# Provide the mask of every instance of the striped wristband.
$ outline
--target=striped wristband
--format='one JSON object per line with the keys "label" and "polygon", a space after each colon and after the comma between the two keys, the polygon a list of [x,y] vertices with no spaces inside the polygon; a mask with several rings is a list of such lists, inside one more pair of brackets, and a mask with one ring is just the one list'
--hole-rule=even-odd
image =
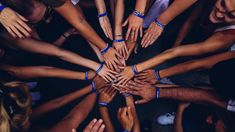
{"label": "striped wristband", "polygon": [[98,14],[98,16],[96,17],[100,18],[106,16],[107,16],[107,12],[103,12],[105,13]]}
{"label": "striped wristband", "polygon": [[159,71],[156,67],[154,70],[155,79],[156,78],[158,82],[162,79],[161,78],[159,74]]}
{"label": "striped wristband", "polygon": [[104,102],[100,102],[98,103],[100,107],[107,107],[108,105],[108,103]]}
{"label": "striped wristband", "polygon": [[158,87],[156,87],[156,98],[159,99],[160,97],[160,88]]}
{"label": "striped wristband", "polygon": [[124,42],[124,39],[120,39],[118,40],[113,40],[113,42],[120,43],[120,42]]}
{"label": "striped wristband", "polygon": [[102,56],[103,55],[110,49],[110,47],[108,43],[107,43],[106,47],[100,51]]}
{"label": "striped wristband", "polygon": [[144,19],[144,14],[136,10],[133,10],[132,14],[142,19]]}
{"label": "striped wristband", "polygon": [[99,68],[96,70],[96,74],[98,74],[102,69],[104,65],[104,62],[102,62]]}
{"label": "striped wristband", "polygon": [[163,30],[164,29],[166,25],[162,24],[159,20],[158,22],[158,18],[157,20],[156,18],[154,22]]}
{"label": "striped wristband", "polygon": [[93,80],[92,83],[92,91],[90,92],[95,93],[95,84]]}
{"label": "striped wristband", "polygon": [[86,81],[89,80],[88,76],[88,72],[85,72],[85,79]]}
{"label": "striped wristband", "polygon": [[133,72],[134,72],[135,75],[139,74],[138,73],[138,72],[135,65],[132,65],[131,67]]}

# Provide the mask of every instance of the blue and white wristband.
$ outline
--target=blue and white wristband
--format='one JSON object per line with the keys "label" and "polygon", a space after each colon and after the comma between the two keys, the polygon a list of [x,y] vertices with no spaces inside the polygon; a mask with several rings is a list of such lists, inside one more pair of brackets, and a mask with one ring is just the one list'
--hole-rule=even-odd
{"label": "blue and white wristband", "polygon": [[113,40],[113,42],[120,43],[126,41],[123,39],[119,39],[117,40]]}
{"label": "blue and white wristband", "polygon": [[163,30],[164,29],[166,25],[161,23],[159,20],[158,22],[158,18],[157,20],[156,18],[154,22]]}
{"label": "blue and white wristband", "polygon": [[159,99],[160,97],[160,88],[158,87],[156,87],[156,98]]}
{"label": "blue and white wristband", "polygon": [[90,92],[95,93],[96,92],[95,89],[95,84],[93,80],[92,82],[92,91]]}
{"label": "blue and white wristband", "polygon": [[89,80],[88,73],[89,72],[85,72],[85,79],[86,81]]}
{"label": "blue and white wristband", "polygon": [[100,18],[106,16],[107,16],[108,13],[106,12],[100,14],[98,14],[97,17]]}
{"label": "blue and white wristband", "polygon": [[98,103],[100,107],[107,107],[108,105],[108,103],[104,102],[100,102]]}
{"label": "blue and white wristband", "polygon": [[135,65],[132,65],[131,67],[133,72],[134,72],[135,75],[139,74],[138,73],[137,69]]}
{"label": "blue and white wristband", "polygon": [[162,79],[161,78],[159,74],[159,71],[156,67],[154,70],[155,79],[156,78],[158,82]]}
{"label": "blue and white wristband", "polygon": [[131,94],[127,93],[124,93],[122,94],[125,98],[131,96]]}
{"label": "blue and white wristband", "polygon": [[110,47],[108,43],[107,43],[106,47],[100,51],[102,56],[103,55],[110,49]]}
{"label": "blue and white wristband", "polygon": [[136,11],[138,10],[133,10],[132,14],[142,19],[144,19],[144,14],[140,12]]}
{"label": "blue and white wristband", "polygon": [[129,131],[124,129],[120,132],[131,132]]}
{"label": "blue and white wristband", "polygon": [[96,74],[98,74],[102,69],[104,65],[104,63],[103,61],[100,65],[100,67],[96,70]]}
{"label": "blue and white wristband", "polygon": [[227,110],[233,112],[235,112],[235,100],[230,99],[228,102],[227,106]]}

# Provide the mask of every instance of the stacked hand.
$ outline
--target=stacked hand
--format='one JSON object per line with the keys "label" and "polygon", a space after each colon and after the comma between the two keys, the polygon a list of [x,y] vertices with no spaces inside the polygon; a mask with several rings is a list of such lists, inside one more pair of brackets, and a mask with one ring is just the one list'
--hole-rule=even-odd
{"label": "stacked hand", "polygon": [[0,22],[9,33],[14,37],[23,38],[28,37],[30,36],[30,32],[32,32],[31,28],[25,23],[25,22],[29,21],[22,16],[16,12],[7,7],[5,9],[4,8],[0,14]]}
{"label": "stacked hand", "polygon": [[117,117],[123,128],[124,129],[128,131],[131,131],[133,127],[134,123],[134,119],[131,109],[131,107],[126,107],[122,108],[119,108]]}
{"label": "stacked hand", "polygon": [[147,70],[142,72],[135,76],[137,77],[134,77],[138,80],[151,84],[152,84],[152,85],[157,83],[157,80],[155,76],[154,70],[150,69],[152,70]]}
{"label": "stacked hand", "polygon": [[109,104],[113,99],[117,93],[116,89],[115,89],[111,87],[107,87],[103,89],[100,94],[99,98],[99,102],[103,102]]}
{"label": "stacked hand", "polygon": [[[100,118],[97,122],[97,119],[93,119],[84,130],[83,132],[103,132],[105,127],[104,123],[103,125],[103,120],[101,119]],[[73,129],[72,132],[76,132],[77,131]]]}
{"label": "stacked hand", "polygon": [[[126,42],[124,41],[120,42],[113,42],[113,45],[114,47],[121,56],[123,58],[126,60],[129,55],[129,53],[128,49],[126,45]],[[119,38],[115,39],[117,38],[114,39],[119,40],[124,39],[121,37]]]}

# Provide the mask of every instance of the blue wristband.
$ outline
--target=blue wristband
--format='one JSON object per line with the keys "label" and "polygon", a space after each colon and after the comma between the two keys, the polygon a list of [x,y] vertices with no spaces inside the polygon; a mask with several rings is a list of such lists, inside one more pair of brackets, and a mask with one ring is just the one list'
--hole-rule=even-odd
{"label": "blue wristband", "polygon": [[0,6],[0,12],[2,12],[6,7],[7,6],[1,5]]}
{"label": "blue wristband", "polygon": [[136,74],[137,76],[138,72],[136,68],[135,65],[132,65],[131,67],[133,72],[134,72],[135,76]]}
{"label": "blue wristband", "polygon": [[96,74],[98,74],[102,69],[104,65],[104,63],[102,62],[99,68],[96,70]]}
{"label": "blue wristband", "polygon": [[99,52],[101,52],[101,55],[104,55],[110,48],[109,44],[107,42],[107,46]]}
{"label": "blue wristband", "polygon": [[98,14],[97,18],[98,16],[98,18],[102,17],[107,16],[107,12],[103,12],[105,13]]}
{"label": "blue wristband", "polygon": [[156,87],[156,98],[159,99],[160,97],[160,88],[158,87]]}
{"label": "blue wristband", "polygon": [[135,10],[133,10],[132,14],[142,19],[144,19],[144,14],[141,13]]}
{"label": "blue wristband", "polygon": [[99,102],[99,104],[98,102],[99,106],[103,107],[107,107],[108,105],[108,103],[104,102]]}
{"label": "blue wristband", "polygon": [[92,83],[92,91],[90,92],[94,93],[95,91],[95,84],[93,80]]}
{"label": "blue wristband", "polygon": [[155,79],[156,78],[158,82],[159,80],[160,82],[161,78],[159,74],[159,71],[156,67],[154,70]]}
{"label": "blue wristband", "polygon": [[154,22],[161,28],[164,29],[166,25],[163,24],[156,19],[155,20]]}
{"label": "blue wristband", "polygon": [[88,72],[85,72],[85,80],[89,80],[88,76]]}
{"label": "blue wristband", "polygon": [[120,39],[118,40],[113,40],[113,42],[117,42],[118,43],[126,41],[124,39]]}

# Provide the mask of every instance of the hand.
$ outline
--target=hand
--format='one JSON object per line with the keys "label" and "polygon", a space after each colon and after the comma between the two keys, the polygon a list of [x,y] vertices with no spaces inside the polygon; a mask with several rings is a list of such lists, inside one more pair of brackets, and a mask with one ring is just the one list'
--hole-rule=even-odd
{"label": "hand", "polygon": [[105,127],[104,123],[103,125],[103,120],[101,119],[100,118],[97,122],[97,119],[93,119],[87,126],[84,130],[83,132],[103,132]]}
{"label": "hand", "polygon": [[153,84],[152,85],[157,83],[157,80],[155,76],[155,71],[151,69],[152,70],[147,70],[142,72],[138,74],[137,74],[135,78],[138,80],[149,83],[149,84]]}
{"label": "hand", "polygon": [[108,87],[104,89],[100,94],[99,98],[99,102],[104,102],[108,104],[111,102],[117,93],[117,92],[114,88],[110,87]]}
{"label": "hand", "polygon": [[143,28],[142,30],[143,19],[136,16],[132,14],[131,14],[123,24],[123,26],[127,26],[128,23],[128,29],[126,34],[126,38],[125,38],[127,41],[131,33],[131,38],[132,42],[137,41],[137,38],[140,30],[140,37],[144,36],[143,35]]}
{"label": "hand", "polygon": [[102,88],[107,84],[105,80],[101,77],[100,76],[96,76],[93,81],[95,84],[95,89],[98,90]]}
{"label": "hand", "polygon": [[119,74],[121,75],[118,75],[118,81],[117,85],[126,85],[127,82],[134,77],[134,73],[131,67],[129,66],[127,67],[123,68],[125,69]]}
{"label": "hand", "polygon": [[8,32],[15,38],[17,37],[22,38],[28,37],[30,36],[30,32],[32,32],[31,28],[24,22],[27,22],[28,20],[24,18],[24,17],[20,15],[16,12],[7,7],[0,13],[0,21],[1,23]]}
{"label": "hand", "polygon": [[108,68],[112,69],[110,70],[116,70],[117,72],[118,68],[119,70],[118,65],[122,65],[120,61],[119,62],[118,58],[122,58],[122,57],[116,50],[111,47],[103,56],[103,58]]}
{"label": "hand", "polygon": [[106,36],[108,38],[112,40],[113,40],[112,30],[110,22],[108,16],[106,15],[107,16],[99,17],[99,21],[100,25]]}
{"label": "hand", "polygon": [[121,92],[132,93],[130,94],[141,96],[142,98],[141,100],[135,101],[135,104],[140,104],[145,103],[150,101],[156,97],[156,88],[153,86],[147,83],[136,80],[134,81],[136,82],[130,81],[128,82],[127,86],[128,90],[124,91]]}
{"label": "hand", "polygon": [[127,47],[125,41],[123,42],[114,42],[113,45],[114,47],[117,51],[123,58],[127,59],[128,55],[129,57],[129,52]]}
{"label": "hand", "polygon": [[154,22],[152,22],[148,29],[146,31],[142,40],[141,44],[143,48],[149,47],[148,46],[153,44],[158,38],[162,33],[163,31],[164,30],[160,27]]}
{"label": "hand", "polygon": [[116,79],[115,75],[119,74],[118,73],[109,69],[104,65],[100,71],[99,71],[98,75],[100,76],[108,82],[111,82]]}
{"label": "hand", "polygon": [[125,107],[123,108],[119,108],[117,117],[119,121],[122,125],[123,129],[128,130],[126,131],[131,131],[133,127],[134,123],[134,119],[131,109],[131,107]]}

